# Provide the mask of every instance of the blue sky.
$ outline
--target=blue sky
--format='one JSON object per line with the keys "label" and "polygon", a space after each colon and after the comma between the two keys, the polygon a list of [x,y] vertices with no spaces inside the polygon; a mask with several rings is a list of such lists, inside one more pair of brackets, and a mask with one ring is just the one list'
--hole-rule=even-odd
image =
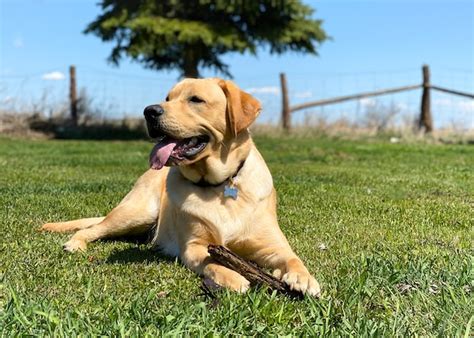
{"label": "blue sky", "polygon": [[[292,103],[401,85],[415,84],[421,81],[421,64],[430,64],[433,84],[474,93],[474,1],[404,0],[355,1],[327,0],[305,2],[318,9],[314,16],[324,20],[324,28],[334,39],[321,45],[318,57],[290,54],[275,57],[262,50],[257,58],[239,54],[227,55],[223,59],[230,64],[235,81],[261,99],[265,108],[261,120],[277,122],[279,118],[280,104],[278,73],[287,73]],[[46,95],[49,102],[59,102],[67,96],[67,66],[74,63],[77,67],[78,83],[108,117],[139,116],[144,106],[161,100],[178,77],[178,72],[157,72],[143,69],[140,65],[125,61],[117,68],[105,62],[111,47],[94,36],[81,34],[86,25],[99,14],[98,0],[0,0],[0,105],[16,107],[25,106]],[[442,94],[433,94],[435,122],[447,123],[457,121],[474,126],[474,107],[472,100],[460,99]],[[362,113],[374,100],[366,100],[318,109],[312,114],[320,116],[347,116]],[[395,104],[408,114],[415,114],[419,104],[419,92],[382,97],[375,102],[385,105]],[[203,72],[207,76],[215,76],[209,72]]]}

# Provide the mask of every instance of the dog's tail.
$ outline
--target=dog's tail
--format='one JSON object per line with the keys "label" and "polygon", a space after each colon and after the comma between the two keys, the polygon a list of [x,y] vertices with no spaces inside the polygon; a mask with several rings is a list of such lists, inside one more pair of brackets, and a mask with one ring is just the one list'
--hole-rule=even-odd
{"label": "dog's tail", "polygon": [[102,216],[103,217],[98,217],[86,218],[70,221],[65,222],[49,223],[44,224],[39,230],[41,231],[62,232],[71,232],[79,230],[88,228],[101,222],[106,217]]}

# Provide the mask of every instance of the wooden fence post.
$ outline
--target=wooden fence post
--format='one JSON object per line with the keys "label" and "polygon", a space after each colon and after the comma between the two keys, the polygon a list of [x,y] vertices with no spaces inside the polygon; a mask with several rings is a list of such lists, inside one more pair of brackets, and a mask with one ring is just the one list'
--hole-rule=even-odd
{"label": "wooden fence post", "polygon": [[419,122],[419,128],[424,130],[427,134],[428,133],[432,132],[433,128],[431,113],[430,86],[430,71],[428,65],[423,65],[422,69],[423,77],[423,82],[422,86],[423,88],[421,104],[421,112]]}
{"label": "wooden fence post", "polygon": [[281,92],[282,96],[282,120],[283,128],[286,132],[290,131],[291,125],[291,110],[290,112],[288,93],[287,86],[286,77],[284,73],[280,73]]}
{"label": "wooden fence post", "polygon": [[70,107],[71,119],[74,126],[77,126],[78,122],[77,107],[77,98],[76,77],[76,69],[74,65],[69,66],[70,84],[69,93],[70,103]]}

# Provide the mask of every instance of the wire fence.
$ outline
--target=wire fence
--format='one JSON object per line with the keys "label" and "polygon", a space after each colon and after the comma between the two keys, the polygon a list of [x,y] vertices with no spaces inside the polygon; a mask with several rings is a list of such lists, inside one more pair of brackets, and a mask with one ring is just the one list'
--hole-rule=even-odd
{"label": "wire fence", "polygon": [[[96,116],[101,119],[121,119],[127,117],[142,117],[143,106],[162,101],[171,87],[177,82],[176,78],[158,73],[147,76],[132,74],[118,70],[105,71],[87,65],[77,64],[77,81],[79,96],[86,97]],[[372,91],[420,82],[420,68],[415,67],[410,69],[399,69],[376,72],[331,73],[296,70],[286,74],[290,84],[289,97],[291,103],[295,105],[305,102],[366,91]],[[50,118],[56,114],[67,114],[69,105],[68,65],[56,69],[52,72],[45,72],[15,76],[0,76],[0,111],[17,113],[24,112],[35,112]],[[386,95],[382,97],[364,99],[327,106],[308,108],[292,115],[294,124],[305,124],[321,119],[332,121],[343,119],[351,123],[360,123],[374,110],[396,111],[395,124],[414,120],[419,116],[421,91],[417,90],[410,92]],[[236,74],[234,81],[243,89],[251,93],[261,101],[264,109],[257,122],[263,123],[278,124],[281,119],[281,95],[278,69],[274,73],[245,76]],[[452,127],[463,129],[474,129],[474,100],[450,95],[433,91],[431,100],[432,112],[435,128]],[[474,92],[473,69],[458,69],[454,67],[432,67],[432,82],[440,86],[470,93]]]}

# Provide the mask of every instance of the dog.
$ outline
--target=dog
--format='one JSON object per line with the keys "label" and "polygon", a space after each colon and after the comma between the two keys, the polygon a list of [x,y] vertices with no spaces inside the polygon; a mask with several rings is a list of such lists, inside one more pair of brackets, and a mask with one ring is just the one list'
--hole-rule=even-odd
{"label": "dog", "polygon": [[82,219],[66,222],[44,224],[41,230],[59,232],[77,231],[63,247],[68,252],[85,251],[88,243],[99,239],[143,234],[152,231],[151,242],[165,254],[179,258],[185,265],[198,274],[211,279],[219,285],[243,293],[249,288],[249,282],[240,274],[217,263],[210,258],[207,248],[209,244],[224,245],[242,257],[272,270],[274,275],[294,289],[315,297],[320,296],[320,286],[297,255],[293,251],[278,224],[276,210],[276,194],[270,172],[264,160],[252,141],[248,128],[262,110],[258,100],[238,88],[233,82],[216,78],[204,79],[184,79],[172,88],[164,102],[146,107],[144,111],[148,132],[151,137],[158,140],[150,155],[150,169],[141,176],[127,195],[107,216]]}

